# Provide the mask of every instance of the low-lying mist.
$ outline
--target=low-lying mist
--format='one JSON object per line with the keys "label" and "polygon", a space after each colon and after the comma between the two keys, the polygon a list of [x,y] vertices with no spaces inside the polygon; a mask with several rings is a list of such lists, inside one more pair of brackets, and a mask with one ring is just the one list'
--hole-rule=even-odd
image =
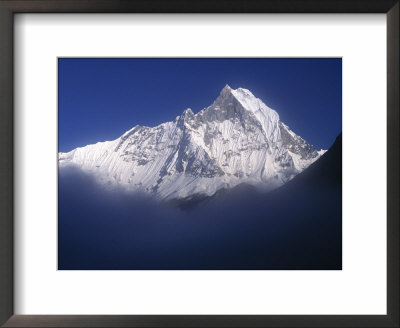
{"label": "low-lying mist", "polygon": [[94,178],[77,169],[64,169],[59,171],[58,265],[60,269],[201,269],[341,269],[341,212],[340,193],[330,189],[315,191],[305,186],[300,192],[260,194],[251,188],[239,188],[216,199],[200,204],[190,211],[185,211],[170,204],[159,202],[146,195],[131,193],[121,190],[108,191],[96,183]]}

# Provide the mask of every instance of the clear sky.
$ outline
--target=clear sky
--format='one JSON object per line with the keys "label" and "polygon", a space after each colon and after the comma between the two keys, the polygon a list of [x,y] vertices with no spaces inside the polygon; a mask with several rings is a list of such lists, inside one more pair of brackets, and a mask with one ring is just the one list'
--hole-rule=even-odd
{"label": "clear sky", "polygon": [[338,134],[342,131],[342,61],[338,58],[301,58],[297,59],[253,58],[246,59],[232,58],[223,59],[209,58],[188,59],[126,58],[60,58],[58,62],[58,89],[59,151],[64,152],[96,142],[116,139],[135,125],[155,126],[166,121],[172,121],[188,107],[196,113],[212,103],[226,84],[235,89],[240,87],[248,89],[270,107],[277,111],[282,121],[295,132],[318,149],[330,147]]}

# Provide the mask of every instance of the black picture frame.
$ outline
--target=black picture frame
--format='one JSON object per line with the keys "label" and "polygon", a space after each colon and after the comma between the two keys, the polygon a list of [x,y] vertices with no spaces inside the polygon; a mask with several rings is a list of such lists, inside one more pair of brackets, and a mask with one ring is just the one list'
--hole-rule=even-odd
{"label": "black picture frame", "polygon": [[[0,0],[0,187],[0,324],[6,327],[399,327],[399,130],[399,0],[225,0],[58,0]],[[14,315],[13,280],[13,215],[14,211],[13,196],[13,153],[13,123],[13,22],[15,13],[385,13],[387,17],[387,315],[233,315],[89,315]]]}

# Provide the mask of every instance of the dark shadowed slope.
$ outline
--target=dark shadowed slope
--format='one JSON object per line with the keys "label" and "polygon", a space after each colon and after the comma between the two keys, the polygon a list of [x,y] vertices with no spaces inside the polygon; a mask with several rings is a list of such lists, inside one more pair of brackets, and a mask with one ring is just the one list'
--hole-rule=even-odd
{"label": "dark shadowed slope", "polygon": [[295,189],[299,186],[307,185],[314,188],[337,188],[341,190],[342,184],[342,133],[336,139],[334,143],[329,150],[314,163],[312,164],[305,170],[275,192],[286,192],[290,190]]}

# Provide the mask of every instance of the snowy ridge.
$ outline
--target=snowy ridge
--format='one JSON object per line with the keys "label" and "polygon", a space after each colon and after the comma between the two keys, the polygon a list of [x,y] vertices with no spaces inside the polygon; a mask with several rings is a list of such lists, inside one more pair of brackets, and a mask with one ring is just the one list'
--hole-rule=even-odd
{"label": "snowy ridge", "polygon": [[298,136],[286,125],[280,121],[278,113],[266,105],[248,90],[240,88],[233,91],[227,84],[212,105],[195,114],[188,108],[172,122],[167,122],[155,127],[135,126],[116,140],[98,143],[75,149],[67,153],[59,153],[59,165],[61,169],[72,165],[95,175],[101,183],[109,187],[122,186],[128,189],[150,193],[161,199],[186,198],[196,194],[212,195],[221,188],[231,188],[243,182],[268,190],[275,188],[285,183],[307,167],[323,154],[324,150],[316,151],[314,147]]}

